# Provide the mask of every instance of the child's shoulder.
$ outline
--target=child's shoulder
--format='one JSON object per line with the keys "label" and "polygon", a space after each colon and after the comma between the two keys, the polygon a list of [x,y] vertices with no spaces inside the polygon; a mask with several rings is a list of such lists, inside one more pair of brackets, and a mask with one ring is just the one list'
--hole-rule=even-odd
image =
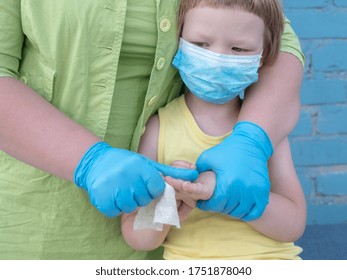
{"label": "child's shoulder", "polygon": [[186,115],[187,105],[186,106],[184,95],[181,95],[170,102],[164,107],[163,107],[158,110],[159,122],[172,125],[178,121],[183,121],[182,118]]}
{"label": "child's shoulder", "polygon": [[169,102],[167,105],[161,108],[160,108],[158,112],[168,112],[173,111],[180,110],[184,107],[185,103],[185,100],[184,95],[182,95],[178,97]]}

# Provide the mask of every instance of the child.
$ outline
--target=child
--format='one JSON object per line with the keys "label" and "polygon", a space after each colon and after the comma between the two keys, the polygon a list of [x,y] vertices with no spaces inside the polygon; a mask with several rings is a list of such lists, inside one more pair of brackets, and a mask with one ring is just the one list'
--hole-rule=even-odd
{"label": "child", "polygon": [[[219,143],[231,133],[238,116],[241,105],[240,95],[245,88],[256,81],[258,68],[267,63],[271,63],[279,52],[280,38],[283,28],[283,14],[279,3],[275,0],[226,0],[222,1],[204,0],[200,1],[182,0],[180,10],[181,36],[179,49],[172,63],[179,71],[189,91],[160,110],[158,115],[152,117],[142,138],[139,152],[162,163],[194,168],[189,162],[195,162],[201,152]],[[306,220],[306,208],[305,199],[293,165],[288,139],[284,139],[278,146],[268,163],[271,188],[269,204],[260,218],[250,222],[219,213],[205,212],[195,208],[191,211],[197,201],[208,200],[212,195],[217,181],[212,171],[201,173],[199,178],[193,183],[166,177],[166,181],[176,189],[181,223],[181,230],[165,225],[163,231],[145,230],[134,231],[133,226],[136,213],[122,215],[122,229],[123,235],[128,244],[138,250],[150,250],[164,244],[164,259],[298,259],[301,249],[292,243],[299,238],[304,231]]]}

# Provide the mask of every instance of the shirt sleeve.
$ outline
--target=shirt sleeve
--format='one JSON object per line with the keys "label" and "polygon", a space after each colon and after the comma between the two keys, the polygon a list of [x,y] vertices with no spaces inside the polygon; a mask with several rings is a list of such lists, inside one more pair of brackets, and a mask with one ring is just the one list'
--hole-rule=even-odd
{"label": "shirt sleeve", "polygon": [[303,53],[301,49],[300,43],[298,37],[295,33],[290,24],[290,22],[286,17],[285,20],[285,24],[284,31],[282,36],[281,45],[281,51],[290,53],[298,58],[304,66],[305,62],[305,58]]}
{"label": "shirt sleeve", "polygon": [[22,29],[21,20],[21,0],[12,0],[10,1],[0,1],[0,77],[13,77],[18,78],[18,70],[21,58],[22,48],[24,37]]}

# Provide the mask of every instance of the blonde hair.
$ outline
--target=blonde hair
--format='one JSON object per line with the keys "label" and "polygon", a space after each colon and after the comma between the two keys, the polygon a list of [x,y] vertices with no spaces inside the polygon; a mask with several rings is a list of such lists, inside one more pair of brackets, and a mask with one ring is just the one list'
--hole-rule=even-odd
{"label": "blonde hair", "polygon": [[253,13],[262,19],[265,25],[263,59],[263,64],[271,64],[277,57],[280,50],[281,38],[284,27],[284,16],[280,0],[181,0],[178,15],[178,34],[181,36],[184,23],[184,19],[187,12],[191,9],[197,7],[226,8],[237,8],[247,12]]}

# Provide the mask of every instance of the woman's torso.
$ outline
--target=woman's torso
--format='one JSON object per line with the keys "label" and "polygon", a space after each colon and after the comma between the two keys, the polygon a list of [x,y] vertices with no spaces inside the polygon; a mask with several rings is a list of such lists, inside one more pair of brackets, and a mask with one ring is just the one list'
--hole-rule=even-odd
{"label": "woman's torso", "polygon": [[[23,0],[6,3],[7,8],[1,11],[3,16],[8,11],[8,29],[3,32],[13,32],[10,42],[3,43],[9,53],[16,51],[16,55],[21,58],[18,70],[11,71],[20,79],[35,90],[49,102],[66,114],[101,137],[108,136],[113,143],[120,146],[136,148],[146,120],[161,106],[178,94],[181,84],[177,73],[169,64],[176,49],[176,17],[177,1],[166,1],[152,0],[148,1],[132,0],[128,8],[126,0],[51,0]],[[0,154],[0,259],[140,259],[148,257],[146,253],[135,252],[127,246],[121,237],[118,218],[107,219],[90,204],[87,193],[73,184],[26,165],[1,152]],[[136,98],[140,100],[128,110],[136,110],[135,114],[129,115],[125,112],[118,112],[117,104],[121,104],[126,111],[127,100],[133,103]],[[132,82],[137,79],[137,86],[141,91],[130,90],[125,93],[118,89]],[[133,45],[134,39],[141,36],[147,45],[143,52],[140,45]],[[143,55],[144,66],[135,65],[136,57]],[[171,28],[163,28],[161,24],[165,19],[171,23]],[[112,127],[109,123],[109,117],[111,122],[120,121],[120,126]],[[114,140],[111,137],[127,134],[126,138]],[[129,40],[126,31],[136,26],[129,34],[133,41]],[[136,70],[133,77],[126,77],[132,70]],[[146,24],[141,25],[140,20],[150,19]],[[23,49],[20,35],[22,31],[24,36]],[[121,125],[127,123],[131,118],[131,127]],[[165,63],[158,64],[160,58],[165,58]],[[151,34],[151,39],[146,38],[145,34]],[[119,101],[121,94],[127,97]],[[11,48],[12,44],[19,49]],[[112,102],[113,95],[117,98]],[[135,5],[138,12],[136,16]],[[126,17],[128,11],[130,16]]]}

